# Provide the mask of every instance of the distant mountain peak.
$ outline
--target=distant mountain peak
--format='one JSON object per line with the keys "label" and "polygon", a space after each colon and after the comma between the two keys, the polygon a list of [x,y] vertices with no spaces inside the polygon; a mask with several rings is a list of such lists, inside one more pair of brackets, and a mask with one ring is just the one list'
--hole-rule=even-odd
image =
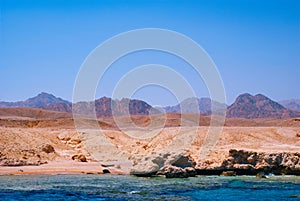
{"label": "distant mountain peak", "polygon": [[[32,98],[56,98],[58,97],[56,97],[52,94],[46,92],[42,92],[40,93],[36,96]],[[57,98],[59,99],[61,99],[61,98]]]}
{"label": "distant mountain peak", "polygon": [[45,92],[42,92],[37,95],[33,97],[27,99],[27,100],[31,100],[41,98],[52,98],[50,99],[55,98],[57,98],[53,95]]}
{"label": "distant mountain peak", "polygon": [[179,104],[172,106],[170,106],[164,107],[164,110],[168,113],[200,113],[204,115],[211,115],[212,105],[214,105],[215,109],[225,109],[228,107],[224,104],[220,103],[216,101],[212,101],[211,99],[206,97],[202,98],[191,97],[184,100]]}
{"label": "distant mountain peak", "polygon": [[46,92],[41,92],[36,96],[55,96],[51,94]]}
{"label": "distant mountain peak", "polygon": [[46,106],[54,105],[59,103],[68,104],[72,104],[68,101],[64,100],[61,98],[55,97],[54,95],[44,92],[42,92],[37,95],[37,96],[29,98],[28,99],[24,101],[12,102],[0,102],[0,107],[25,107],[34,108],[38,108]]}
{"label": "distant mountain peak", "polygon": [[254,100],[254,96],[248,93],[243,93],[245,94],[242,94],[237,97],[235,102],[238,104],[242,104],[246,102],[250,102]]}
{"label": "distant mountain peak", "polygon": [[283,106],[267,97],[265,95],[259,94],[258,94],[254,96],[250,94],[246,93],[239,96],[238,96],[233,104],[228,107],[227,113],[227,117],[248,118],[281,118],[294,117],[297,115],[291,111],[287,109]]}
{"label": "distant mountain peak", "polygon": [[252,97],[254,96],[249,93],[244,93],[242,94],[241,94],[237,97]]}
{"label": "distant mountain peak", "polygon": [[25,101],[25,105],[28,105],[28,107],[39,107],[52,105],[60,103],[68,104],[72,104],[70,102],[62,99],[63,98],[55,97],[54,95],[44,92],[42,92],[37,95],[37,96],[30,98]]}
{"label": "distant mountain peak", "polygon": [[300,112],[300,99],[291,99],[287,100],[284,100],[279,102],[280,104],[289,109],[295,111]]}

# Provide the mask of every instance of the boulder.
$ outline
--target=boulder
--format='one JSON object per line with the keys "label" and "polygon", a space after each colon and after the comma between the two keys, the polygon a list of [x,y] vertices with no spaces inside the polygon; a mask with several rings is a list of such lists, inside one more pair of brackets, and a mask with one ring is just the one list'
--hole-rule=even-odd
{"label": "boulder", "polygon": [[189,176],[190,177],[195,177],[197,174],[197,172],[195,168],[193,167],[189,167],[185,168],[185,170]]}
{"label": "boulder", "polygon": [[234,164],[233,167],[233,169],[248,170],[253,170],[254,168],[254,166],[250,164]]}
{"label": "boulder", "polygon": [[48,154],[50,153],[54,153],[55,151],[54,147],[48,144],[45,144],[41,146],[40,149],[44,152]]}
{"label": "boulder", "polygon": [[144,162],[134,166],[132,170],[131,168],[130,174],[133,175],[140,177],[150,177],[156,175],[159,169],[159,166],[151,161],[146,162],[148,163]]}
{"label": "boulder", "polygon": [[219,175],[222,176],[236,176],[236,172],[234,171],[224,171]]}
{"label": "boulder", "polygon": [[256,176],[258,178],[266,178],[268,177],[264,174],[266,173],[257,173]]}
{"label": "boulder", "polygon": [[85,156],[82,154],[78,154],[80,155],[76,155],[72,156],[72,160],[75,160],[79,162],[87,162],[87,160]]}
{"label": "boulder", "polygon": [[191,167],[183,168],[170,165],[169,165],[165,167],[164,166],[164,171],[163,171],[166,178],[185,178],[192,177],[196,175],[196,171],[195,169]]}
{"label": "boulder", "polygon": [[67,141],[71,140],[71,137],[68,135],[70,134],[62,133],[57,136],[57,137],[59,140],[67,142]]}
{"label": "boulder", "polygon": [[81,143],[81,139],[74,138],[76,139],[72,139],[69,141],[68,142],[69,145],[77,145]]}
{"label": "boulder", "polygon": [[103,173],[105,174],[109,174],[110,173],[109,169],[103,169]]}
{"label": "boulder", "polygon": [[188,175],[184,169],[179,167],[173,166],[167,166],[166,168],[165,166],[164,174],[166,178],[187,178],[188,176]]}

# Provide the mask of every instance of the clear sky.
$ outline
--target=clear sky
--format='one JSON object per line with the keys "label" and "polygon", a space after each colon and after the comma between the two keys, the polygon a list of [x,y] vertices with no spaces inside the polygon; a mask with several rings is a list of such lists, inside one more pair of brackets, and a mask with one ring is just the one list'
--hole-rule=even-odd
{"label": "clear sky", "polygon": [[[48,92],[68,100],[72,100],[73,86],[76,76],[83,61],[92,50],[107,39],[122,32],[137,29],[150,27],[168,29],[184,34],[194,40],[204,48],[214,61],[222,77],[225,87],[228,104],[232,103],[239,94],[247,92],[254,94],[261,93],[275,100],[280,100],[294,98],[300,98],[299,90],[300,82],[300,0],[236,0],[178,1],[174,0],[166,1],[130,1],[62,0],[0,0],[0,101],[10,101],[23,100],[36,95],[43,91]],[[134,66],[151,63],[157,63],[167,65],[173,68],[185,77],[195,89],[198,97],[208,96],[205,85],[184,62],[174,56],[159,52],[150,51],[128,55],[112,66],[103,79],[103,83],[98,86],[97,96],[110,96],[115,83],[129,70]],[[173,96],[161,88],[155,87],[149,87],[137,92],[133,97],[142,99],[154,105],[171,105],[176,103]]]}

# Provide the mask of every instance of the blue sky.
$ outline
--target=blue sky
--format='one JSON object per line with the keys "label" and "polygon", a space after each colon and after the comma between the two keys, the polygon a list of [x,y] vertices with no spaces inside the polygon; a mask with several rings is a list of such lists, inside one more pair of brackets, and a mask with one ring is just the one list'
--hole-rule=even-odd
{"label": "blue sky", "polygon": [[[0,0],[0,100],[11,101],[21,100],[34,96],[40,92],[45,91],[68,100],[72,99],[74,81],[82,63],[91,51],[100,44],[114,35],[130,30],[150,27],[168,29],[184,34],[200,44],[208,53],[215,63],[223,79],[228,103],[232,103],[239,94],[247,92],[254,94],[261,93],[275,100],[280,100],[294,98],[300,98],[299,90],[300,82],[300,1],[294,0],[248,0],[166,1],[136,1],[46,0],[41,1],[25,0]],[[146,51],[129,55],[111,66],[103,80],[98,86],[97,97],[105,95],[110,96],[115,83],[134,66],[151,63],[157,63],[167,65],[173,68],[185,77],[194,88],[197,96],[202,97],[208,96],[207,89],[201,79],[182,61],[174,56],[159,52],[151,51]],[[154,105],[171,105],[176,103],[173,95],[165,90],[158,87],[148,87],[138,91],[133,97],[145,100]]]}

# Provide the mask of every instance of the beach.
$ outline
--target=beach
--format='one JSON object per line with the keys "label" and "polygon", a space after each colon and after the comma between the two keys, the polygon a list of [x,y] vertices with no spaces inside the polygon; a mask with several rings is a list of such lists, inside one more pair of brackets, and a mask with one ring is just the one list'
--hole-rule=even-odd
{"label": "beach", "polygon": [[5,166],[0,167],[0,175],[54,175],[77,174],[104,174],[108,173],[113,174],[129,174],[129,171],[126,172],[114,167],[108,167],[102,163],[96,162],[92,162],[86,163],[70,161],[53,161],[55,162],[51,162],[37,166],[17,166],[13,167]]}

